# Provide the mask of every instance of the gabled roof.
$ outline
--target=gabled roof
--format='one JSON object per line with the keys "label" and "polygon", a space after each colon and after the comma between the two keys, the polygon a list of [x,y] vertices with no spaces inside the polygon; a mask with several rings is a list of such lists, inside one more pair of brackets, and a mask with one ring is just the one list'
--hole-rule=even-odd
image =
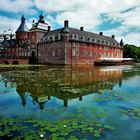
{"label": "gabled roof", "polygon": [[21,23],[16,32],[28,32],[28,28],[25,22],[25,19],[23,15],[21,18]]}

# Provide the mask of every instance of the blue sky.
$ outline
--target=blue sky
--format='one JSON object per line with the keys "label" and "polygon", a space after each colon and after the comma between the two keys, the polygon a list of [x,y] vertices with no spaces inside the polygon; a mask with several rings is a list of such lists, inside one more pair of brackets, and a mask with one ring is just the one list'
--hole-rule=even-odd
{"label": "blue sky", "polygon": [[110,36],[115,33],[115,37],[119,42],[122,37],[125,43],[134,44],[140,46],[140,14],[139,16],[140,10],[140,0],[0,0],[0,33],[2,33],[10,28],[15,32],[19,25],[21,16],[24,14],[28,28],[30,28],[33,19],[38,20],[40,14],[43,13],[44,16],[47,23],[52,26],[53,29],[58,28],[63,26],[63,20],[69,20],[69,26],[76,28],[80,28],[80,26],[84,26],[85,30],[97,33],[101,31],[106,35]]}

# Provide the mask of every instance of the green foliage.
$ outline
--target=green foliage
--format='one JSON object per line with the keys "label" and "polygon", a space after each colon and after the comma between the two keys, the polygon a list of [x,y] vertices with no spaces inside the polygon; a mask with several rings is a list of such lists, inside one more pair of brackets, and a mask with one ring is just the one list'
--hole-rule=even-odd
{"label": "green foliage", "polygon": [[136,62],[140,62],[140,47],[134,46],[136,45],[125,44],[123,47],[123,49],[124,53],[123,51],[124,58],[134,58]]}
{"label": "green foliage", "polygon": [[[98,123],[94,119],[90,120],[87,120],[83,118],[82,120],[78,118],[71,118],[63,120],[58,120],[54,122],[52,122],[45,120],[28,119],[20,120],[16,118],[12,119],[13,118],[4,118],[6,119],[1,119],[0,122],[1,129],[0,130],[0,138],[4,138],[17,140],[21,139],[28,140],[40,139],[44,140],[48,138],[48,139],[57,140],[63,140],[67,139],[67,138],[71,140],[75,140],[83,138],[83,137],[86,138],[86,134],[92,135],[92,137],[98,138],[105,134],[105,131],[106,129],[111,131],[115,128],[111,126],[106,124]],[[135,110],[137,111],[138,109],[136,108]]]}

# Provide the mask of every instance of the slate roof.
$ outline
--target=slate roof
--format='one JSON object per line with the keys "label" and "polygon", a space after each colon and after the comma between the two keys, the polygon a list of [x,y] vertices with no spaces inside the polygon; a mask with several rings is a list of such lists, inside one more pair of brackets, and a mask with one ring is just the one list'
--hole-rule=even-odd
{"label": "slate roof", "polygon": [[16,32],[28,32],[29,29],[28,28],[25,22],[25,20],[24,16],[22,16],[21,21],[21,23]]}
{"label": "slate roof", "polygon": [[[69,41],[82,42],[94,44],[100,44],[109,46],[120,47],[119,43],[116,41],[117,40],[113,38],[108,36],[96,34],[96,33],[89,32],[85,31],[81,31],[81,30],[69,27],[63,27],[65,28],[61,28],[47,32],[43,37],[44,38],[42,38],[40,43],[44,43],[49,42],[48,39],[48,37],[52,37],[53,36],[57,37],[60,34],[65,33],[69,33],[70,38]],[[85,39],[83,40],[82,38],[84,37]],[[75,37],[77,36],[78,38]]]}
{"label": "slate roof", "polygon": [[4,49],[4,47],[9,48],[16,47],[16,39],[13,39],[9,40],[5,40],[1,42],[1,44],[3,47]]}

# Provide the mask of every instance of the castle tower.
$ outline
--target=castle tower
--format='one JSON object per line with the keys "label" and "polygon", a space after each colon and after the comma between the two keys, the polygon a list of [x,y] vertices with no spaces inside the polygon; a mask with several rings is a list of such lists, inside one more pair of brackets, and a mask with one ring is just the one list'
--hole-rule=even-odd
{"label": "castle tower", "polygon": [[38,22],[34,23],[36,22],[33,20],[32,27],[29,32],[30,44],[30,59],[31,63],[36,63],[33,61],[37,61],[38,53],[37,45],[39,41],[40,41],[44,34],[48,32],[49,29],[50,31],[50,26],[47,26],[49,25],[45,22],[44,17],[42,14],[39,16],[39,18]]}
{"label": "castle tower", "polygon": [[20,58],[28,59],[29,55],[29,35],[28,31],[29,31],[27,26],[26,23],[25,18],[23,15],[21,18],[21,23],[16,32],[16,46],[18,46],[16,50],[16,55],[19,59]]}
{"label": "castle tower", "polygon": [[16,39],[19,40],[26,40],[28,37],[28,28],[26,24],[24,14],[21,18],[21,23],[16,32]]}

